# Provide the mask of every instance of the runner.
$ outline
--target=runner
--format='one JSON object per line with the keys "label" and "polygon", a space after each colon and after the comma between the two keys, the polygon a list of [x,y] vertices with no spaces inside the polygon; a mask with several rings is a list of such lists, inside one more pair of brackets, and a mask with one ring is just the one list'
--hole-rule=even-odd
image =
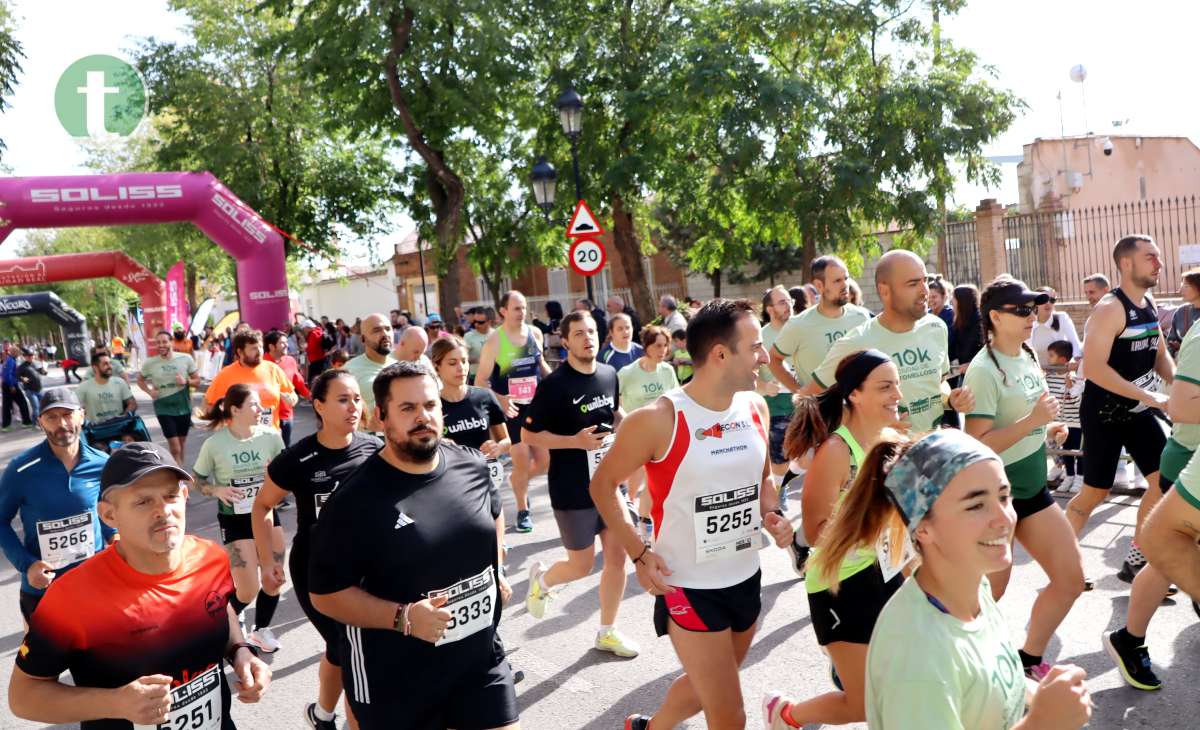
{"label": "runner", "polygon": [[137,407],[136,401],[128,384],[122,379],[115,377],[111,357],[108,351],[101,349],[94,352],[91,369],[94,376],[86,380],[77,387],[75,393],[82,404],[87,421],[96,423],[136,411]]}
{"label": "runner", "polygon": [[[957,429],[932,432],[915,443],[886,437],[869,452],[843,506],[823,533],[818,547],[826,554],[825,576],[835,588],[839,584],[835,561],[861,545],[876,545],[884,564],[899,569],[919,551],[922,564],[885,606],[872,633],[867,661],[866,701],[868,726],[874,730],[921,728],[969,728],[973,730],[1041,729],[1070,730],[1086,724],[1091,713],[1084,669],[1072,666],[1055,666],[1033,691],[1028,714],[1024,714],[1027,690],[1006,621],[993,600],[986,575],[1006,571],[1012,562],[1011,540],[1017,517],[1009,503],[1009,486],[1000,459],[991,450]],[[899,561],[887,546],[908,545]]]}
{"label": "runner", "polygon": [[337,726],[335,712],[342,689],[342,664],[338,651],[341,630],[337,623],[313,608],[309,592],[309,578],[311,533],[325,502],[382,444],[375,437],[357,430],[362,417],[362,402],[356,379],[347,370],[325,370],[313,382],[313,405],[320,427],[316,433],[300,440],[269,463],[265,482],[253,504],[251,521],[263,588],[278,593],[284,584],[284,567],[275,557],[276,549],[271,516],[272,508],[291,493],[297,498],[297,527],[289,561],[290,572],[294,585],[293,595],[326,644],[318,669],[319,685],[317,701],[307,705],[303,711],[308,725],[316,730],[334,730]]}
{"label": "runner", "polygon": [[974,402],[968,387],[951,389],[945,381],[949,371],[947,327],[941,319],[927,312],[927,276],[924,262],[912,252],[893,249],[880,258],[875,273],[876,288],[884,307],[882,313],[828,344],[819,347],[828,352],[820,366],[813,372],[813,379],[805,388],[806,395],[819,392],[834,380],[836,367],[846,355],[859,350],[873,348],[888,354],[900,370],[903,399],[901,406],[902,417],[909,422],[911,433],[919,434],[937,428],[946,404],[959,413],[970,412]]}
{"label": "runner", "polygon": [[[255,548],[251,514],[257,495],[262,487],[268,463],[284,449],[281,436],[273,427],[262,425],[264,412],[257,392],[245,383],[236,383],[210,407],[204,418],[215,431],[202,445],[193,468],[200,493],[218,500],[217,520],[232,571],[236,594],[231,600],[235,614],[240,618],[243,610],[251,601],[255,601],[255,628],[248,637],[249,641],[263,651],[273,653],[281,646],[269,627],[279,601],[279,589],[260,585],[258,553]],[[282,531],[272,530],[272,556],[275,563],[282,564],[284,557]],[[275,514],[275,527],[280,524]]]}
{"label": "runner", "polygon": [[[100,479],[100,515],[111,530],[122,533],[113,546],[58,580],[35,614],[17,656],[9,687],[10,707],[16,716],[43,723],[80,723],[81,730],[129,730],[137,728],[189,728],[193,730],[236,730],[230,713],[231,693],[221,660],[230,663],[241,703],[257,703],[270,683],[271,671],[245,642],[228,604],[233,588],[226,558],[213,543],[185,534],[189,476],[163,447],[146,442],[126,444],[112,454]],[[73,683],[65,684],[57,678],[69,670]]]}
{"label": "runner", "polygon": [[377,374],[385,367],[397,361],[391,354],[393,337],[393,330],[390,322],[386,316],[380,313],[373,313],[363,319],[362,330],[364,353],[353,358],[347,362],[345,368],[356,379],[363,403],[363,416],[359,427],[376,434],[381,431],[375,412],[375,404],[372,392],[372,384]]}
{"label": "runner", "polygon": [[626,581],[624,558],[618,538],[601,517],[587,488],[596,467],[613,442],[612,432],[618,428],[624,413],[620,409],[617,375],[611,367],[597,362],[598,339],[592,315],[579,309],[565,315],[559,329],[568,352],[567,359],[541,383],[523,420],[523,441],[550,450],[549,489],[551,504],[567,556],[548,567],[539,561],[530,565],[526,607],[535,618],[543,619],[548,603],[555,597],[550,589],[586,577],[594,570],[596,537],[601,539],[603,562],[599,588],[600,622],[594,648],[628,658],[638,656],[638,645],[614,627]]}
{"label": "runner", "polygon": [[[1032,608],[1024,645],[1018,652],[1026,676],[1038,682],[1045,678],[1051,669],[1042,656],[1051,637],[1084,589],[1082,556],[1072,528],[1047,488],[1047,437],[1061,446],[1068,436],[1066,424],[1056,421],[1060,404],[1048,391],[1041,367],[1027,342],[1033,329],[1038,308],[1048,302],[1049,294],[1030,291],[1023,282],[1002,274],[985,288],[980,301],[985,345],[969,364],[964,381],[975,397],[975,407],[967,413],[965,431],[999,454],[1010,489],[1010,499],[1017,518],[1014,536],[1047,574],[1050,583],[1041,590]],[[1011,573],[1011,562],[1006,569],[988,576],[996,602],[1004,595]]]}
{"label": "runner", "polygon": [[[74,392],[64,387],[50,389],[44,394],[38,423],[47,438],[11,459],[0,480],[0,548],[21,577],[19,604],[22,615],[27,623],[52,580],[70,570],[112,541],[114,530],[99,519],[97,508],[100,475],[108,456],[82,442],[80,436],[84,419],[81,406]],[[16,534],[11,522],[19,513],[24,539]]]}
{"label": "runner", "polygon": [[[792,527],[777,509],[778,499],[768,464],[767,406],[755,392],[758,368],[768,360],[750,301],[715,299],[700,309],[688,325],[687,342],[695,370],[693,381],[631,414],[618,431],[616,442],[593,476],[590,491],[612,534],[634,562],[640,585],[656,596],[654,619],[657,635],[669,635],[685,673],[674,681],[655,716],[630,715],[623,726],[628,730],[673,728],[702,711],[709,728],[744,728],[745,715],[738,673],[753,637],[761,608],[759,552],[763,527],[781,548],[792,541]],[[624,521],[624,504],[618,493],[620,481],[643,465],[647,471],[656,529],[653,544],[645,544],[638,531]]]}
{"label": "runner", "polygon": [[262,334],[256,330],[235,334],[233,340],[234,362],[222,368],[205,392],[205,401],[210,410],[221,399],[234,384],[245,384],[256,392],[261,409],[259,424],[279,431],[281,415],[280,407],[282,403],[293,407],[298,401],[292,382],[279,366],[262,358]]}
{"label": "runner", "polygon": [[[654,402],[660,395],[680,387],[674,369],[666,360],[670,347],[670,335],[664,327],[648,324],[641,332],[643,354],[635,361],[618,372],[618,380],[621,409],[628,413]],[[640,527],[647,541],[653,538],[653,521],[651,517],[652,501],[647,491],[643,489],[645,482],[645,469],[639,468],[628,479],[629,498],[637,501]]]}
{"label": "runner", "polygon": [[619,312],[611,316],[609,324],[610,341],[602,345],[598,356],[598,360],[613,367],[618,372],[644,355],[644,347],[633,340],[634,331],[631,318],[626,314]]}
{"label": "runner", "polygon": [[[1163,542],[1158,529],[1159,512],[1166,523],[1179,516],[1191,513],[1196,494],[1200,494],[1200,479],[1193,479],[1190,491],[1179,493],[1186,505],[1170,495],[1172,486],[1179,484],[1184,467],[1195,460],[1194,455],[1200,445],[1200,328],[1192,327],[1184,338],[1178,353],[1177,369],[1167,405],[1168,415],[1173,422],[1172,433],[1162,453],[1159,484],[1166,495],[1161,506],[1152,512],[1143,530],[1145,544],[1143,549],[1152,560],[1133,580],[1125,626],[1103,636],[1105,649],[1117,664],[1125,681],[1135,689],[1152,690],[1160,688],[1162,683],[1153,671],[1146,645],[1146,637],[1150,622],[1159,606],[1170,591],[1170,574],[1151,549]],[[1182,554],[1194,561],[1194,545],[1187,545]],[[1180,580],[1180,585],[1187,591],[1188,585]],[[1198,471],[1188,465],[1194,474]]]}
{"label": "runner", "polygon": [[[778,480],[788,471],[788,460],[784,455],[783,448],[784,435],[793,414],[792,390],[799,391],[799,387],[789,390],[772,371],[772,363],[760,368],[758,391],[767,403],[770,415],[770,456],[773,474]],[[762,302],[763,314],[761,321],[764,345],[773,361],[778,358],[778,363],[774,366],[787,372],[788,367],[785,363],[785,356],[776,348],[776,344],[792,317],[792,300],[786,288],[781,285],[765,291]],[[820,355],[817,355],[813,368],[807,369],[808,374],[819,364]],[[809,329],[795,330],[798,335],[809,334]],[[786,492],[782,492],[781,500],[786,511]],[[791,354],[797,356],[801,355],[798,349]]]}
{"label": "runner", "polygon": [[510,482],[516,502],[517,516],[515,528],[517,532],[530,532],[533,528],[528,499],[528,484],[531,477],[544,472],[549,466],[549,453],[542,447],[522,443],[521,429],[527,409],[535,394],[539,381],[551,372],[544,359],[541,332],[525,323],[526,300],[523,294],[514,290],[505,293],[500,302],[500,312],[504,323],[487,339],[481,352],[475,383],[476,387],[489,387],[496,394],[507,419],[508,432],[512,441]]}
{"label": "runner", "polygon": [[1088,320],[1084,345],[1087,379],[1079,408],[1085,450],[1083,487],[1068,503],[1067,516],[1077,535],[1082,532],[1093,510],[1104,500],[1113,484],[1123,446],[1150,484],[1140,502],[1133,544],[1118,576],[1129,583],[1146,562],[1137,547],[1142,522],[1161,496],[1158,479],[1159,463],[1168,435],[1160,409],[1168,399],[1160,390],[1162,381],[1171,381],[1175,370],[1159,327],[1156,305],[1148,292],[1156,286],[1162,266],[1158,247],[1149,236],[1133,235],[1122,238],[1114,247],[1113,258],[1121,274],[1121,285],[1103,298]]}
{"label": "runner", "polygon": [[[294,357],[287,353],[287,338],[285,333],[278,330],[272,330],[264,336],[264,359],[279,366],[291,383],[295,392],[300,396],[311,400],[311,393],[299,371],[299,366]],[[279,403],[280,429],[285,446],[291,446],[292,420],[295,407],[283,400]]]}
{"label": "runner", "polygon": [[503,412],[494,393],[487,389],[467,385],[466,379],[469,366],[469,349],[461,338],[451,335],[434,342],[431,358],[437,369],[436,374],[442,385],[440,393],[443,418],[443,437],[459,445],[479,450],[486,458],[493,485],[498,490],[502,487],[505,469],[497,457],[510,451],[511,444]]}
{"label": "runner", "polygon": [[[899,424],[898,408],[901,398],[898,370],[890,358],[876,349],[848,355],[838,366],[835,385],[819,396],[799,398],[796,414],[789,425],[784,450],[793,459],[816,447],[802,496],[803,527],[809,544],[815,544],[841,503],[864,460],[864,453],[875,445],[887,430]],[[811,618],[817,640],[832,660],[837,690],[800,702],[772,692],[765,696],[764,723],[769,727],[800,727],[808,723],[842,724],[865,721],[865,677],[868,643],[880,611],[904,581],[898,570],[885,577],[876,559],[873,547],[865,544],[846,554],[837,570],[838,590],[831,590],[819,550],[811,555],[805,579]]]}
{"label": "runner", "polygon": [[171,335],[162,329],[155,336],[156,356],[147,356],[138,375],[137,383],[153,400],[153,408],[169,450],[179,466],[185,463],[186,438],[191,426],[192,409],[190,388],[200,386],[200,377],[194,361],[190,356],[172,351]]}
{"label": "runner", "polygon": [[313,532],[309,590],[316,609],[346,626],[338,648],[347,668],[344,688],[362,730],[415,730],[519,728],[513,677],[496,629],[511,589],[498,569],[504,525],[500,494],[493,486],[479,452],[441,440],[443,424],[437,385],[433,375],[416,363],[400,362],[381,370],[373,385],[386,439],[386,447],[366,461],[329,499]]}

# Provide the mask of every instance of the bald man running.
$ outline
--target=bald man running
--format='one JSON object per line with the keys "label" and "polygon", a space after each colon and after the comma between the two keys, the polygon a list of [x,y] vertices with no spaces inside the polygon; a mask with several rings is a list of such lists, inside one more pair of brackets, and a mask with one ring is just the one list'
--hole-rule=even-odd
{"label": "bald man running", "polygon": [[360,429],[372,432],[381,432],[382,428],[375,415],[375,405],[372,385],[379,372],[385,367],[398,361],[392,354],[393,328],[389,317],[382,313],[372,313],[362,320],[361,328],[364,353],[349,360],[343,367],[356,379],[363,400],[364,416],[360,421]]}

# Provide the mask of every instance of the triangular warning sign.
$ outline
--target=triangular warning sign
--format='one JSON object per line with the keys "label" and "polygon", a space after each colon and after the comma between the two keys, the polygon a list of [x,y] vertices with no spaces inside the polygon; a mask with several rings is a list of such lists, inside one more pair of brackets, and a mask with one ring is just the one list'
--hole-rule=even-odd
{"label": "triangular warning sign", "polygon": [[584,200],[580,200],[569,222],[566,233],[566,237],[577,237],[594,236],[604,233],[590,209]]}

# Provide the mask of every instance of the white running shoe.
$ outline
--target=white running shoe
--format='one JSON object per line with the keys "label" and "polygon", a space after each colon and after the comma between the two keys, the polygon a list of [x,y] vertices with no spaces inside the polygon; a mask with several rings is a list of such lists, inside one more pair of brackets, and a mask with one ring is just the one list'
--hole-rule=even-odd
{"label": "white running shoe", "polygon": [[792,730],[792,726],[783,719],[782,714],[785,707],[790,704],[789,700],[781,694],[772,691],[764,694],[762,705],[763,730]]}
{"label": "white running shoe", "polygon": [[1129,471],[1129,463],[1123,460],[1118,463],[1114,478],[1113,487],[1128,488],[1131,482]]}
{"label": "white running shoe", "polygon": [[595,648],[602,651],[608,651],[620,657],[629,658],[635,657],[639,654],[640,648],[636,642],[613,627],[597,635],[595,642]]}
{"label": "white running shoe", "polygon": [[1064,478],[1065,470],[1062,464],[1055,464],[1048,474],[1048,482],[1053,483],[1058,482]]}
{"label": "white running shoe", "polygon": [[260,629],[256,627],[254,631],[247,637],[247,642],[253,645],[263,652],[268,653],[275,653],[281,648],[281,644],[275,636],[269,627]]}
{"label": "white running shoe", "polygon": [[1075,494],[1079,492],[1084,484],[1083,477],[1080,473],[1071,478],[1071,482],[1068,490],[1070,494]]}

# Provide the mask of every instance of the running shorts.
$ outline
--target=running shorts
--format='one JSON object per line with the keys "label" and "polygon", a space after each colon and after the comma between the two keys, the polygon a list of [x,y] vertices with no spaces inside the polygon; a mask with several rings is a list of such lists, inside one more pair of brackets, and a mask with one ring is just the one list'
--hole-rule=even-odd
{"label": "running shorts", "polygon": [[[223,544],[227,545],[239,540],[253,540],[253,535],[251,523],[251,514],[233,515],[218,512],[217,518]],[[282,526],[277,509],[273,513],[273,524],[277,527]]]}
{"label": "running shorts", "polygon": [[553,509],[554,517],[558,526],[563,546],[568,550],[582,550],[593,546],[596,537],[602,533],[606,528],[604,521],[595,507],[566,510]]}
{"label": "running shorts", "polygon": [[30,593],[23,591],[19,591],[19,606],[21,613],[25,620],[26,624],[30,623],[32,616],[39,604],[44,594],[39,595]]}
{"label": "running shorts", "polygon": [[1112,487],[1122,448],[1126,450],[1143,475],[1150,475],[1159,471],[1160,461],[1169,433],[1167,426],[1158,410],[1147,410],[1129,415],[1128,420],[1116,421],[1105,419],[1094,403],[1095,399],[1086,398],[1086,393],[1080,405],[1080,417],[1083,436],[1084,464],[1083,472],[1085,486],[1107,490]]}
{"label": "running shorts", "polygon": [[657,636],[667,635],[669,622],[687,631],[700,632],[719,632],[728,629],[738,633],[748,631],[754,627],[761,611],[761,569],[748,579],[729,587],[716,589],[704,589],[676,587],[674,592],[655,597],[654,624]]}
{"label": "running shorts", "polygon": [[293,588],[293,593],[305,615],[317,630],[325,643],[325,658],[334,666],[341,666],[339,648],[342,625],[314,608],[308,589],[309,555],[307,547],[299,546],[294,542],[289,559],[289,566]]}
{"label": "running shorts", "polygon": [[876,622],[885,604],[904,582],[903,573],[898,573],[888,582],[884,581],[878,565],[869,567],[840,582],[839,591],[835,594],[828,590],[808,594],[811,621],[820,647],[836,642],[843,642],[868,645]]}
{"label": "running shorts", "polygon": [[506,418],[506,425],[512,446],[521,443],[521,428],[530,404],[520,404],[516,407],[518,411],[516,416],[512,418]]}
{"label": "running shorts", "polygon": [[1048,488],[1044,487],[1032,497],[1023,498],[1013,497],[1011,501],[1016,514],[1018,523],[1022,520],[1035,514],[1055,504],[1053,497],[1050,494]]}
{"label": "running shorts", "polygon": [[783,450],[784,437],[792,418],[790,415],[777,415],[770,417],[769,444],[770,459],[772,464],[782,464],[789,461],[784,455]]}
{"label": "running shorts", "polygon": [[186,437],[191,427],[191,414],[187,415],[156,415],[161,430],[165,438]]}
{"label": "running shorts", "polygon": [[1159,485],[1164,495],[1174,485],[1183,469],[1192,456],[1193,452],[1180,444],[1172,438],[1168,438],[1160,459]]}

